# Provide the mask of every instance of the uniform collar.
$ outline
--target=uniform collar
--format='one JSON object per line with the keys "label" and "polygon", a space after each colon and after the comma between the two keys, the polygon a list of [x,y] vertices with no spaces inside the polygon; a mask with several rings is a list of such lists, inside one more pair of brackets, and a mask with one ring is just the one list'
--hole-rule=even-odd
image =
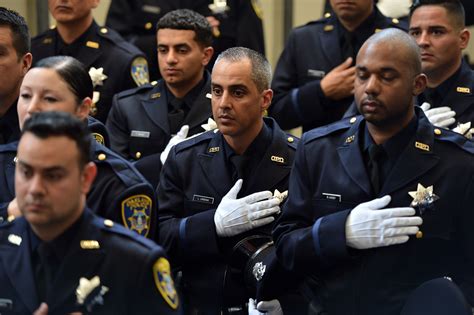
{"label": "uniform collar", "polygon": [[56,32],[56,53],[66,55],[76,55],[78,50],[82,48],[98,26],[94,19],[91,24],[86,31],[82,34],[74,41],[70,44],[66,44],[63,40],[59,33],[60,32]]}
{"label": "uniform collar", "polygon": [[[182,100],[187,108],[190,110],[194,102],[198,97],[203,89],[208,79],[209,75],[208,71],[206,70],[205,69],[203,76],[199,82],[182,98]],[[166,95],[169,109],[173,109],[169,107],[171,103],[171,101],[177,99],[171,92],[166,84],[163,79],[164,85],[163,83],[166,93]]]}
{"label": "uniform collar", "polygon": [[17,105],[18,98],[8,109],[4,116],[0,117],[0,132],[2,135],[0,139],[3,138],[3,143],[0,142],[0,144],[3,144],[18,140],[19,140],[20,134],[19,124],[17,112]]}

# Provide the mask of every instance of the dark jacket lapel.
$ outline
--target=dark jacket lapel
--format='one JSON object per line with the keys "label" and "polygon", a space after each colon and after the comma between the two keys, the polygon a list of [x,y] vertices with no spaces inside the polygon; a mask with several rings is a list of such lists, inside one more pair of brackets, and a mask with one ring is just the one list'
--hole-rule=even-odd
{"label": "dark jacket lapel", "polygon": [[28,224],[24,218],[16,219],[15,226],[9,235],[9,236],[13,235],[21,238],[21,244],[13,244],[13,243],[2,252],[2,259],[6,273],[8,276],[18,295],[31,313],[35,311],[39,305],[36,289],[33,271],[29,237],[27,231],[26,225]]}
{"label": "dark jacket lapel", "polygon": [[406,186],[410,182],[421,176],[436,166],[439,161],[439,157],[433,152],[434,142],[434,128],[423,113],[421,109],[417,108],[416,111],[419,117],[416,135],[414,135],[394,166],[385,182],[385,183],[381,190],[381,195],[389,194],[402,187]]}
{"label": "dark jacket lapel", "polygon": [[70,250],[62,262],[55,281],[53,285],[53,289],[56,294],[50,303],[49,307],[52,314],[57,308],[62,307],[64,303],[69,303],[71,300],[76,301],[75,291],[79,284],[79,279],[82,277],[89,279],[97,275],[100,262],[102,262],[105,256],[105,249],[82,249],[79,243],[83,240],[95,240],[101,243],[101,239],[98,228],[94,228],[95,226],[93,223],[94,216],[87,209],[86,211],[84,219],[81,225],[80,229],[71,245]]}
{"label": "dark jacket lapel", "polygon": [[327,68],[333,68],[337,66],[342,62],[342,58],[339,40],[338,29],[337,25],[338,21],[334,14],[327,22],[323,27],[323,32],[319,32],[319,39],[321,43],[321,48],[326,58]]}
{"label": "dark jacket lapel", "polygon": [[225,155],[223,149],[223,137],[221,132],[215,133],[213,138],[210,142],[208,147],[206,153],[198,154],[199,163],[203,171],[204,175],[220,196],[224,196],[232,185],[232,180],[226,166]]}
{"label": "dark jacket lapel", "polygon": [[368,177],[367,172],[360,148],[359,129],[362,120],[360,116],[357,122],[346,132],[343,138],[343,142],[340,147],[337,148],[337,152],[339,156],[342,165],[344,169],[349,176],[367,195],[371,195],[371,185]]}
{"label": "dark jacket lapel", "polygon": [[142,99],[141,104],[146,112],[148,116],[165,134],[170,135],[170,132],[168,120],[168,110],[167,99],[164,87],[164,81],[160,80],[156,86],[148,93],[144,99]]}
{"label": "dark jacket lapel", "polygon": [[[91,27],[91,29],[85,41],[85,47],[81,47],[81,61],[85,66],[88,70],[92,66],[97,59],[102,55],[102,51],[101,46],[102,46],[101,39],[97,32],[98,32],[99,27],[95,21],[94,21]],[[92,45],[86,45],[91,42],[99,44],[98,46]]]}
{"label": "dark jacket lapel", "polygon": [[[250,176],[248,185],[245,186],[246,188],[242,195],[247,195],[254,192],[263,191],[272,189],[285,178],[289,176],[294,155],[290,155],[286,134],[281,130],[273,119],[269,118],[263,120],[272,131],[272,142],[270,147],[266,151],[255,171],[255,176]],[[265,176],[260,176],[257,174],[265,174]]]}

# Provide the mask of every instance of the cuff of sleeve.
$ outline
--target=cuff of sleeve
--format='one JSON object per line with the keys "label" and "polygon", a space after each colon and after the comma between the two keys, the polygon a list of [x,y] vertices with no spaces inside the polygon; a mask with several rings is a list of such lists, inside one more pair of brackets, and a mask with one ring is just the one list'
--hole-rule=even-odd
{"label": "cuff of sleeve", "polygon": [[184,257],[193,258],[201,258],[205,255],[214,255],[219,252],[218,247],[216,230],[215,229],[214,218],[215,210],[211,209],[194,215],[181,220],[179,227],[179,234],[181,247],[180,249]]}
{"label": "cuff of sleeve", "polygon": [[[350,210],[344,210],[346,211],[337,212],[323,217],[317,220],[313,227],[313,237],[315,244],[316,252],[323,262],[327,264],[332,264],[336,261],[339,261],[345,259],[350,258],[350,254],[348,251],[346,244],[345,227],[345,223],[350,212]],[[314,238],[316,232],[318,238]]]}

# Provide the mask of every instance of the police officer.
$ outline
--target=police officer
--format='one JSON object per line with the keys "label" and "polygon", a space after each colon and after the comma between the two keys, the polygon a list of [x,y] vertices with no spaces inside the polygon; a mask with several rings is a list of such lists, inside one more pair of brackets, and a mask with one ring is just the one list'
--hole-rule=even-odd
{"label": "police officer", "polygon": [[288,189],[288,177],[296,145],[296,139],[284,133],[272,119],[261,118],[271,102],[272,94],[270,88],[271,67],[263,56],[247,48],[237,47],[226,50],[218,58],[212,72],[212,99],[213,115],[219,128],[218,132],[209,131],[173,147],[162,171],[157,192],[159,203],[158,217],[159,243],[165,247],[173,264],[182,271],[182,284],[185,303],[185,312],[191,314],[247,314],[246,303],[251,296],[245,285],[242,270],[248,261],[239,254],[239,248],[248,253],[254,253],[250,248],[270,247],[271,241],[270,235],[271,223],[279,210],[279,204],[283,198],[275,190],[282,193]]}
{"label": "police officer", "polygon": [[423,282],[441,276],[448,276],[461,287],[470,304],[474,305],[472,264],[474,260],[474,236],[472,227],[474,194],[474,145],[464,137],[451,131],[434,127],[419,108],[414,106],[413,97],[422,92],[426,84],[426,77],[421,71],[421,59],[416,42],[402,30],[388,29],[374,35],[360,48],[356,65],[355,100],[362,115],[313,130],[303,135],[296,156],[290,179],[289,197],[274,231],[278,257],[285,267],[308,274],[307,281],[313,284],[314,301],[329,314],[399,314],[407,296]]}
{"label": "police officer", "polygon": [[98,6],[99,0],[48,0],[49,11],[56,21],[56,27],[41,34],[32,39],[32,51],[35,63],[46,57],[58,55],[66,55],[74,57],[80,61],[89,69],[89,73],[93,79],[94,89],[94,103],[91,109],[91,114],[96,118],[105,123],[111,104],[113,95],[121,91],[148,83],[148,65],[143,53],[134,46],[127,42],[116,32],[106,27],[99,27],[92,17],[92,9]]}
{"label": "police officer", "polygon": [[472,136],[470,123],[474,124],[474,73],[462,56],[462,52],[468,45],[470,34],[464,23],[465,17],[462,4],[457,0],[421,0],[411,7],[411,13],[409,33],[415,38],[421,50],[422,58],[422,68],[428,79],[427,88],[418,98],[418,102],[425,111],[426,115],[434,125],[449,128],[454,128],[459,124],[467,124],[462,133]]}
{"label": "police officer", "polygon": [[[92,160],[97,164],[98,174],[87,196],[87,204],[96,213],[107,218],[124,225],[128,228],[144,236],[153,237],[153,233],[155,213],[155,195],[152,187],[131,164],[112,151],[94,141],[91,152]],[[28,72],[23,81],[18,106],[18,113],[21,127],[25,120],[34,112],[49,111],[63,111],[73,114],[86,122],[91,103],[92,91],[92,82],[83,65],[74,58],[65,56],[57,56],[43,59]],[[0,188],[7,191],[10,198],[2,200],[5,209],[0,214],[4,220],[10,215],[19,215],[16,209],[16,200],[10,201],[15,197],[10,185]],[[5,177],[10,184],[14,176],[12,167],[14,163],[16,151],[16,144],[2,156],[5,167]],[[63,150],[58,147],[58,151]]]}
{"label": "police officer", "polygon": [[204,69],[213,54],[211,28],[204,16],[185,8],[167,13],[157,24],[158,60],[163,79],[153,83],[131,90],[125,91],[114,96],[113,103],[106,125],[111,136],[111,148],[127,159],[136,160],[155,154],[155,162],[149,172],[159,174],[157,167],[160,163],[159,155],[166,147],[172,136],[177,134],[183,125],[188,125],[188,136],[204,131],[200,124],[206,123],[212,114],[209,96],[210,90],[210,74]]}
{"label": "police officer", "polygon": [[[216,52],[214,56],[228,48],[236,46],[244,46],[262,53],[265,53],[262,15],[262,11],[258,0],[235,0],[221,1],[199,0],[112,0],[107,16],[106,25],[111,28],[116,30],[123,36],[147,54],[150,67],[150,77],[157,80],[160,76],[156,59],[156,32],[155,25],[158,20],[170,11],[186,8],[197,12],[207,17],[213,28],[213,46]],[[214,57],[209,64],[208,69],[214,64]]]}
{"label": "police officer", "polygon": [[295,128],[301,125],[305,131],[340,119],[349,105],[353,100],[353,88],[355,72],[353,65],[357,51],[368,37],[378,30],[390,27],[405,28],[397,19],[390,19],[382,15],[375,6],[373,0],[359,0],[350,2],[339,0],[331,0],[331,5],[335,14],[328,14],[324,18],[295,29],[291,32],[284,50],[279,59],[272,84],[272,88],[276,93],[269,111],[270,116],[274,117],[283,129]]}
{"label": "police officer", "polygon": [[8,143],[19,139],[20,133],[16,108],[16,103],[18,98],[21,81],[31,65],[32,57],[30,50],[29,33],[27,24],[23,17],[16,12],[0,6],[0,46],[4,48],[0,58],[1,71],[3,74],[0,78],[0,144]]}
{"label": "police officer", "polygon": [[18,204],[23,216],[0,227],[0,302],[0,313],[5,314],[31,314],[37,309],[48,314],[67,314],[74,312],[101,314],[179,314],[179,302],[170,273],[170,266],[161,247],[146,239],[92,213],[85,204],[85,197],[92,184],[97,171],[96,165],[90,161],[89,151],[92,140],[84,123],[69,114],[57,112],[36,113],[25,122],[18,148],[15,181]]}

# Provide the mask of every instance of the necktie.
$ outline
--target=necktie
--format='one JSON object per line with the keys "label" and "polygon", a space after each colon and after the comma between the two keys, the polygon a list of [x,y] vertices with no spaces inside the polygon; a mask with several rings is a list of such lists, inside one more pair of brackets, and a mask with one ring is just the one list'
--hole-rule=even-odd
{"label": "necktie", "polygon": [[380,176],[381,166],[381,159],[384,155],[384,151],[383,146],[375,144],[371,144],[368,149],[369,158],[368,165],[368,169],[372,185],[375,195],[379,195],[381,184]]}
{"label": "necktie", "polygon": [[354,60],[356,55],[355,48],[355,37],[353,33],[345,31],[344,36],[344,41],[342,47],[342,53],[345,59],[351,56]]}
{"label": "necktie", "polygon": [[172,106],[172,110],[168,113],[168,117],[170,128],[170,132],[171,134],[175,134],[178,132],[182,125],[184,121],[185,115],[185,113],[183,109],[184,103],[182,99],[179,99],[175,98],[170,101],[170,105]]}
{"label": "necktie", "polygon": [[36,284],[39,301],[42,302],[46,301],[47,294],[52,285],[53,277],[52,271],[54,267],[52,265],[53,259],[53,255],[52,248],[46,243],[42,242],[37,249],[37,261],[35,269],[35,274]]}
{"label": "necktie", "polygon": [[245,156],[235,154],[230,157],[230,160],[234,168],[233,171],[232,178],[233,182],[237,181],[239,179],[244,178],[244,174],[245,166],[247,159]]}

